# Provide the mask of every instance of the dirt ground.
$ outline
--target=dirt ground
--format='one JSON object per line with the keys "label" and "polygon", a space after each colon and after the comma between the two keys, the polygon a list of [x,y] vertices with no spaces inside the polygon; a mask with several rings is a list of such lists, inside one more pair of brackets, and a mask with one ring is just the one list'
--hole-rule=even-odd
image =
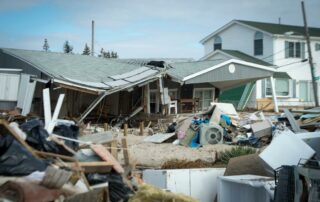
{"label": "dirt ground", "polygon": [[[169,160],[174,160],[174,159],[190,161],[194,161],[199,159],[211,163],[215,162],[217,153],[222,151],[227,150],[232,148],[232,146],[223,144],[211,145],[205,145],[199,148],[194,148],[186,147],[178,145],[174,145],[171,143],[164,143],[158,144],[146,142],[142,140],[147,136],[138,136],[130,134],[127,137],[128,146],[129,150],[130,160],[134,165],[144,167],[151,167],[158,168],[162,166],[162,164]],[[123,161],[121,152],[119,152],[119,160]],[[123,137],[119,134],[119,140]]]}

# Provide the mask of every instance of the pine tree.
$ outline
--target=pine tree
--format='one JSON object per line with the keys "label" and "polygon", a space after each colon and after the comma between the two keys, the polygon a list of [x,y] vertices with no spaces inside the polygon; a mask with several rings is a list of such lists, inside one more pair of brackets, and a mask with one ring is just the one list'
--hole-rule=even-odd
{"label": "pine tree", "polygon": [[64,53],[72,53],[73,49],[73,46],[70,45],[68,41],[68,39],[64,44],[64,45],[63,49]]}
{"label": "pine tree", "polygon": [[100,53],[98,56],[99,57],[104,57],[105,52],[103,48],[101,48]]}
{"label": "pine tree", "polygon": [[82,55],[90,55],[91,52],[89,47],[88,46],[86,42],[85,47],[83,51]]}
{"label": "pine tree", "polygon": [[105,52],[105,53],[104,57],[107,58],[111,58],[111,55],[109,51]]}
{"label": "pine tree", "polygon": [[46,52],[50,51],[49,50],[49,45],[47,39],[44,39],[43,50]]}
{"label": "pine tree", "polygon": [[114,54],[114,58],[118,58],[118,55],[116,51]]}

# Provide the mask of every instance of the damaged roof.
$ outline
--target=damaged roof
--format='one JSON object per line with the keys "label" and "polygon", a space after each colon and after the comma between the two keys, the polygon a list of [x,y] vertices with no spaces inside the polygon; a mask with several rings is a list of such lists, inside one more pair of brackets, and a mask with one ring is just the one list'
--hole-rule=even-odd
{"label": "damaged roof", "polygon": [[53,81],[62,81],[72,83],[100,89],[106,90],[121,86],[131,86],[146,80],[150,80],[156,78],[160,71],[156,68],[121,62],[114,60],[76,54],[69,54],[53,52],[49,52],[28,50],[1,48],[0,50],[5,53],[21,60],[29,64],[55,80]]}

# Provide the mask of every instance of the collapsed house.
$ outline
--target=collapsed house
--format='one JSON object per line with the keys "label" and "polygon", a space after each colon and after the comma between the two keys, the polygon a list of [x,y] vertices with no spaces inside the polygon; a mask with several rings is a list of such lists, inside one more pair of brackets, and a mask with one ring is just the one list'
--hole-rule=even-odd
{"label": "collapsed house", "polygon": [[[217,59],[206,61],[174,60],[138,60],[106,59],[80,55],[26,50],[2,48],[0,52],[0,73],[1,79],[0,100],[0,108],[4,110],[10,110],[16,107],[21,109],[21,114],[26,115],[30,113],[43,114],[42,89],[50,87],[52,92],[51,101],[55,103],[59,94],[63,92],[67,97],[61,111],[61,116],[72,118],[80,122],[86,119],[101,117],[116,117],[123,114],[142,111],[146,114],[153,114],[166,111],[170,113],[167,107],[175,109],[173,113],[180,113],[202,111],[209,107],[211,102],[219,96],[219,91],[264,78],[271,78],[276,71],[273,66],[250,56],[242,57],[232,57],[221,54]],[[278,111],[276,97],[273,97],[275,102],[274,109]],[[249,100],[243,99],[244,105]]]}

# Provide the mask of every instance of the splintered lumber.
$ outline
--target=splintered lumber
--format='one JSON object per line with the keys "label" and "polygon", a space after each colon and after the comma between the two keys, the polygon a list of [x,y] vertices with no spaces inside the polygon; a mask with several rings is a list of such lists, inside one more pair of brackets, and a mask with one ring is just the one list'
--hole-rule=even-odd
{"label": "splintered lumber", "polygon": [[122,138],[122,143],[123,153],[125,165],[130,165],[129,153],[128,148],[127,140],[126,138]]}
{"label": "splintered lumber", "polygon": [[22,145],[35,157],[39,157],[38,156],[33,148],[28,145],[25,141],[20,138],[19,134],[18,134],[10,127],[8,122],[6,120],[2,119],[0,119],[0,135],[6,135],[10,134]]}
{"label": "splintered lumber", "polygon": [[36,155],[37,155],[41,157],[50,157],[63,159],[67,161],[77,162],[75,161],[77,160],[71,157],[59,154],[52,153],[41,151],[35,151]]}
{"label": "splintered lumber", "polygon": [[103,145],[98,144],[96,145],[90,145],[91,149],[99,156],[105,161],[110,162],[112,165],[113,163],[113,168],[116,172],[120,173],[124,173],[124,169],[123,168],[120,164],[112,155]]}
{"label": "splintered lumber", "polygon": [[65,163],[70,167],[76,167],[80,166],[86,174],[87,173],[106,173],[110,172],[113,166],[114,165],[110,162],[106,162],[104,161],[102,162],[85,162],[69,163]]}
{"label": "splintered lumber", "polygon": [[40,184],[43,185],[48,188],[54,189],[58,189],[62,187],[65,183],[67,183],[73,174],[73,172],[67,171],[62,169],[58,169],[54,167],[50,166],[46,168],[45,175],[43,179]]}

